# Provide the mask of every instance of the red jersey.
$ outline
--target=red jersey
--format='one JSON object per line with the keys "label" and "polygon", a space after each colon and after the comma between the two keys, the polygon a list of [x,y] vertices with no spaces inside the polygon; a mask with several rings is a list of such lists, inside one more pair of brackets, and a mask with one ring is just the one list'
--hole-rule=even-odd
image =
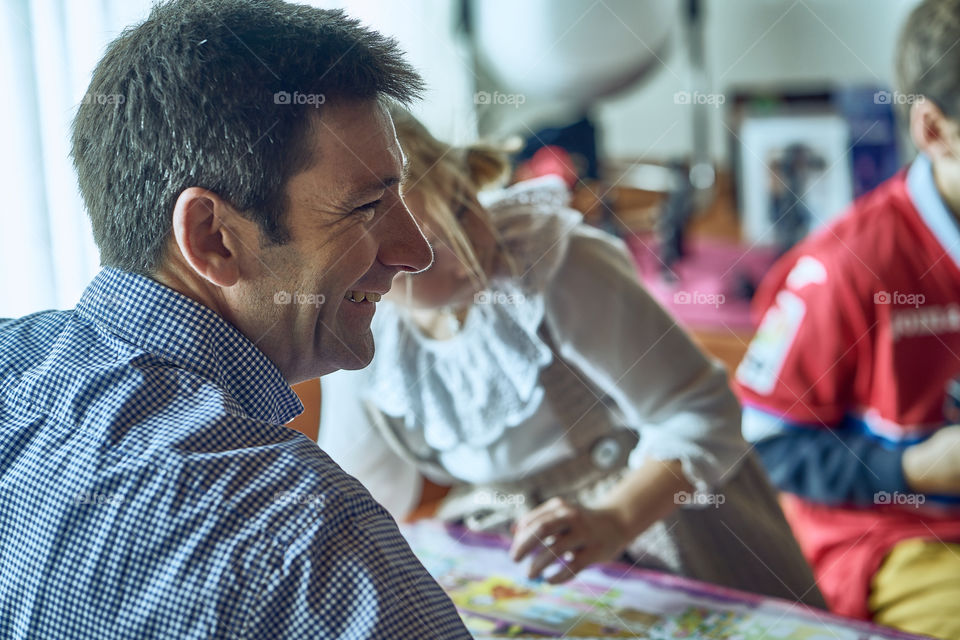
{"label": "red jersey", "polygon": [[[857,422],[872,436],[894,448],[922,440],[946,423],[947,385],[960,375],[960,229],[936,193],[929,162],[921,156],[908,173],[903,171],[854,203],[844,215],[788,253],[775,265],[757,291],[753,309],[763,315],[757,333],[736,375],[735,385],[745,406],[744,434],[753,442],[774,435],[777,422],[814,429],[833,429],[844,423]],[[870,507],[826,506],[788,494],[783,507],[831,608],[842,614],[866,618],[870,580],[893,545],[907,538],[928,538],[960,542],[960,509],[932,498],[921,504],[878,504]],[[752,409],[771,418],[764,424],[746,420]]]}

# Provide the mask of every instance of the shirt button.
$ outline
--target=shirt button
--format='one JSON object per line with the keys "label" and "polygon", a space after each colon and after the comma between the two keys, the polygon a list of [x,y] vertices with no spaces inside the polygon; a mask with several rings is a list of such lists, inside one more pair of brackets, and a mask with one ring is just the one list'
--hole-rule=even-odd
{"label": "shirt button", "polygon": [[619,459],[621,451],[621,446],[617,440],[611,437],[604,437],[597,441],[593,447],[591,453],[592,460],[597,468],[605,470],[611,469]]}

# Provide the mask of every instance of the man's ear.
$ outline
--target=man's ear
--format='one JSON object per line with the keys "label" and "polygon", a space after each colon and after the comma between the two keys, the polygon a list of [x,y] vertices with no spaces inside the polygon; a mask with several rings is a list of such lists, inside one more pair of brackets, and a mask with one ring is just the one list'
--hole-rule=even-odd
{"label": "man's ear", "polygon": [[956,123],[946,116],[934,102],[925,99],[911,104],[910,113],[910,133],[915,146],[933,160],[944,158],[956,159],[958,138],[958,127]]}
{"label": "man's ear", "polygon": [[[185,261],[199,276],[220,287],[231,287],[240,279],[241,267],[250,243],[241,237],[250,233],[250,226],[256,227],[255,223],[246,219],[216,193],[199,187],[190,187],[181,192],[175,204],[172,219],[172,231],[174,241]],[[252,246],[258,246],[258,241],[254,238]]]}

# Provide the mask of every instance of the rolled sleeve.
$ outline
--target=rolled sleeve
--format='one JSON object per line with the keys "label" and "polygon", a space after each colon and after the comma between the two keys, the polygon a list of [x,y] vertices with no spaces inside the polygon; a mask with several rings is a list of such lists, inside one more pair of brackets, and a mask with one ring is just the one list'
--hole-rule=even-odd
{"label": "rolled sleeve", "polygon": [[687,335],[639,283],[634,266],[622,243],[604,234],[588,229],[579,229],[571,239],[568,254],[548,292],[546,322],[562,357],[577,367],[615,401],[629,425],[640,433],[640,442],[630,457],[629,465],[637,468],[648,458],[680,461],[688,481],[703,492],[719,486],[731,477],[748,449],[740,433],[740,407],[728,384],[723,367],[708,360]]}

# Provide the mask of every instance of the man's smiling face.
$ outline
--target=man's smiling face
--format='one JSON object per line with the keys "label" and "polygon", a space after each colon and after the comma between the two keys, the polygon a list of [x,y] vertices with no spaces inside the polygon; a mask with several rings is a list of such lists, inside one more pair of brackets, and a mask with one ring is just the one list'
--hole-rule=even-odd
{"label": "man's smiling face", "polygon": [[245,289],[246,306],[256,310],[259,338],[246,332],[283,372],[290,383],[342,369],[358,369],[370,363],[374,350],[370,324],[377,299],[389,289],[395,275],[401,271],[417,271],[427,268],[433,259],[430,247],[398,194],[404,160],[388,112],[380,103],[373,101],[333,101],[325,106],[309,131],[315,156],[314,166],[290,178],[286,186],[288,205],[282,221],[289,234],[289,243],[261,247],[258,251],[259,266]]}

